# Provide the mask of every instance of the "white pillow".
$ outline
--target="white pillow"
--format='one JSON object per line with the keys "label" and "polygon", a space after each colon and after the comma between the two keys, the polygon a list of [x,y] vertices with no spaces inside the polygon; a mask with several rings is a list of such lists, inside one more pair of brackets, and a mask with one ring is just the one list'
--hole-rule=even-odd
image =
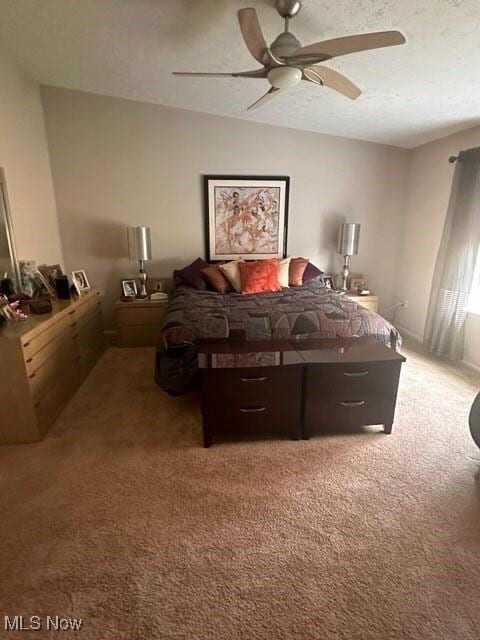
{"label": "white pillow", "polygon": [[234,289],[237,293],[241,293],[241,280],[239,268],[239,263],[244,261],[232,261],[227,263],[219,265],[219,268],[228,280]]}
{"label": "white pillow", "polygon": [[291,258],[287,258],[285,259],[279,260],[278,267],[278,278],[279,282],[282,287],[289,287],[289,270]]}

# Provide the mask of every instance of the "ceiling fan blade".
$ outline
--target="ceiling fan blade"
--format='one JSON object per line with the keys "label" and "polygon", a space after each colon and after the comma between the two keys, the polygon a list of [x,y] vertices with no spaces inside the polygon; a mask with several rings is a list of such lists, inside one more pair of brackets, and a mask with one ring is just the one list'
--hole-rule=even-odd
{"label": "ceiling fan blade", "polygon": [[249,106],[247,110],[251,110],[256,109],[262,106],[269,101],[278,94],[281,90],[275,87],[271,87],[270,90],[259,99],[251,105]]}
{"label": "ceiling fan blade", "polygon": [[173,75],[187,77],[230,77],[263,78],[267,78],[267,72],[265,68],[247,72],[234,72],[230,73],[216,72],[172,72]]}
{"label": "ceiling fan blade", "polygon": [[327,60],[332,58],[363,51],[404,44],[406,40],[403,34],[398,31],[385,31],[342,37],[333,39],[305,46],[295,51],[293,56],[289,57],[288,61],[300,61],[303,59],[312,59],[318,57],[317,61]]}
{"label": "ceiling fan blade", "polygon": [[238,11],[238,18],[243,38],[248,49],[254,58],[258,61],[263,64],[264,54],[267,46],[258,18],[255,8],[246,8]]}
{"label": "ceiling fan blade", "polygon": [[328,67],[318,65],[305,68],[303,72],[306,79],[311,82],[326,86],[340,93],[353,100],[357,99],[361,94],[361,90],[345,76],[337,71]]}

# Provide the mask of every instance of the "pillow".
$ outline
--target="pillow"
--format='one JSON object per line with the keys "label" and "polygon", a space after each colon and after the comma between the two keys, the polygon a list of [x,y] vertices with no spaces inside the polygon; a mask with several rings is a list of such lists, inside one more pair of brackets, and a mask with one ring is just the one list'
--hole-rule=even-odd
{"label": "pillow", "polygon": [[227,292],[232,289],[232,287],[229,281],[222,272],[218,266],[214,265],[211,265],[206,268],[202,269],[202,273],[207,281],[214,289],[216,291],[223,294]]}
{"label": "pillow", "polygon": [[232,261],[224,264],[219,265],[219,268],[223,274],[230,283],[236,292],[239,293],[241,292],[241,284],[239,268],[240,261]]}
{"label": "pillow", "polygon": [[303,276],[309,261],[303,258],[292,258],[290,262],[289,273],[289,284],[292,286],[303,286]]}
{"label": "pillow", "polygon": [[291,258],[287,258],[279,261],[278,264],[278,279],[281,287],[289,287],[289,270]]}
{"label": "pillow", "polygon": [[303,277],[303,284],[305,284],[311,280],[323,274],[324,272],[319,269],[313,264],[309,261],[304,272]]}
{"label": "pillow", "polygon": [[239,263],[239,267],[241,282],[241,288],[242,294],[248,294],[264,292],[273,292],[282,290],[278,277],[278,259],[269,259]]}
{"label": "pillow", "polygon": [[194,262],[180,270],[176,275],[182,279],[184,283],[194,288],[202,290],[206,289],[206,281],[201,270],[209,266],[203,259],[197,258]]}

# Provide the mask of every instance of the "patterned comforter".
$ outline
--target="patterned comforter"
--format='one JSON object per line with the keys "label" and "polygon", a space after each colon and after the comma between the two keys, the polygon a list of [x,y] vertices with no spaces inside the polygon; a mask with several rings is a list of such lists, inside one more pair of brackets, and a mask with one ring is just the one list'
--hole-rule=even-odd
{"label": "patterned comforter", "polygon": [[286,288],[277,293],[264,293],[249,295],[230,293],[224,295],[211,291],[201,291],[181,285],[175,289],[162,330],[165,341],[170,345],[194,342],[200,339],[222,339],[251,340],[329,338],[343,337],[372,336],[384,344],[398,348],[402,342],[397,329],[381,316],[362,307],[345,296],[329,289],[319,280],[314,280],[299,288]]}

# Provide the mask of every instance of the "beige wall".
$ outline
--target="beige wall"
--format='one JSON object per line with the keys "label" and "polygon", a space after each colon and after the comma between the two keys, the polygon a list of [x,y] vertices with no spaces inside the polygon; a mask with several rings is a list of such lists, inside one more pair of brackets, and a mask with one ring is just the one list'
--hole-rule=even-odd
{"label": "beige wall", "polygon": [[92,281],[112,300],[118,295],[120,278],[135,275],[136,267],[126,258],[125,225],[151,225],[154,262],[147,267],[150,275],[169,276],[172,270],[204,254],[204,219],[201,175],[209,173],[291,175],[291,194],[288,248],[290,255],[309,255],[322,269],[339,269],[341,261],[335,252],[336,234],[339,222],[348,220],[363,223],[359,256],[352,260],[352,270],[365,272],[371,286],[380,296],[382,310],[388,314],[394,292],[404,200],[407,152],[385,146],[213,116],[67,90],[43,88],[43,99],[64,253],[69,269],[85,267]]}
{"label": "beige wall", "polygon": [[19,259],[34,259],[38,264],[45,263],[55,264],[63,262],[58,225],[40,92],[38,85],[21,72],[0,52],[0,164],[5,170],[17,249]]}
{"label": "beige wall", "polygon": [[[480,126],[419,147],[410,152],[410,158],[406,206],[401,255],[397,277],[396,292],[399,299],[409,298],[409,308],[399,310],[397,320],[399,325],[418,338],[423,336],[432,279],[446,215],[454,170],[454,166],[448,162],[449,156],[458,154],[459,150],[480,145]],[[480,367],[480,317],[470,315],[467,322],[465,360]]]}

